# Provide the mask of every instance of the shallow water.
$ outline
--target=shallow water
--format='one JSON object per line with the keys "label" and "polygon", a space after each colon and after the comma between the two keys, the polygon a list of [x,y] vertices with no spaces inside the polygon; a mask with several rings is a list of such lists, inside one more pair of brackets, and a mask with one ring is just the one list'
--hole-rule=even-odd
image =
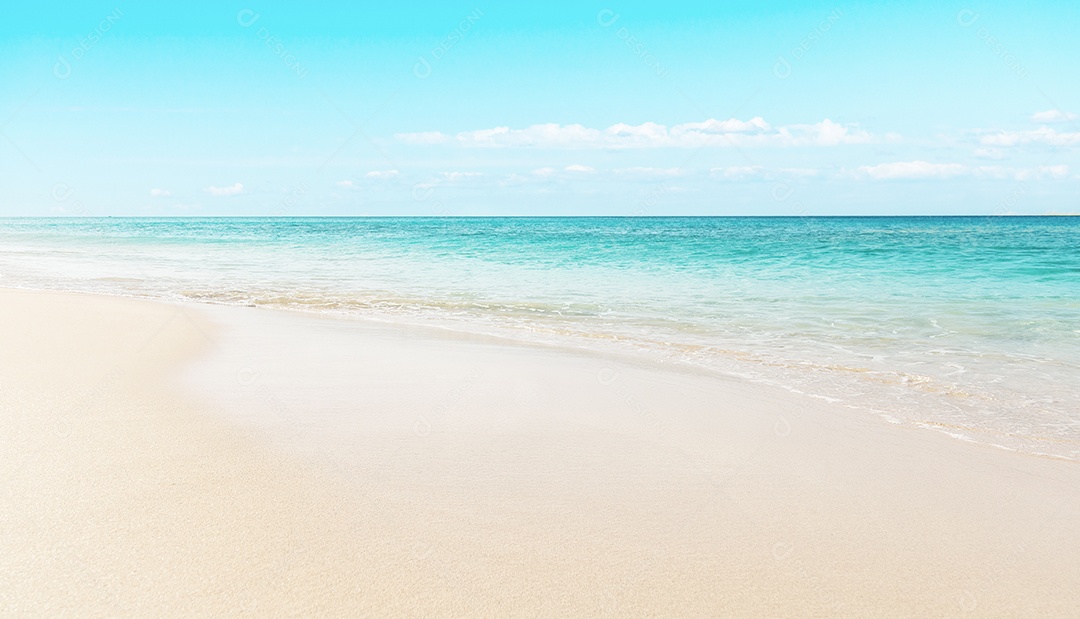
{"label": "shallow water", "polygon": [[313,219],[0,219],[0,286],[87,291],[131,296],[265,306],[424,322],[533,340],[628,352],[705,367],[833,400],[903,423],[935,428],[961,438],[1028,452],[1080,459],[1080,219],[1059,217],[792,218],[525,218],[425,219],[369,218]]}

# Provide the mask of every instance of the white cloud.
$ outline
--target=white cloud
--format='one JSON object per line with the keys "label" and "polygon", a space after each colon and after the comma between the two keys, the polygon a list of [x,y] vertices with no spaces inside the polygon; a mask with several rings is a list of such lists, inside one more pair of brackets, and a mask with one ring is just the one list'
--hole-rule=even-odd
{"label": "white cloud", "polygon": [[773,180],[783,178],[806,178],[818,176],[819,170],[807,168],[768,168],[758,165],[738,166],[712,168],[709,174],[715,178],[727,180]]}
{"label": "white cloud", "polygon": [[[533,179],[548,180],[564,180],[572,178],[579,179],[583,177],[592,176],[596,174],[597,170],[592,167],[578,164],[572,164],[559,169],[548,166],[534,169],[529,173]],[[528,179],[517,174],[512,174],[504,180],[514,184],[519,184]]]}
{"label": "white cloud", "polygon": [[1043,166],[1035,168],[1018,168],[1002,166],[969,166],[957,163],[932,163],[923,161],[886,163],[873,166],[862,166],[857,169],[856,176],[866,177],[877,180],[928,179],[946,179],[964,176],[971,176],[979,178],[1025,180],[1063,179],[1068,177],[1069,169],[1067,165]]}
{"label": "white cloud", "polygon": [[755,165],[753,166],[737,166],[722,168],[714,168],[709,171],[714,176],[719,177],[736,179],[751,178],[756,178],[763,177],[765,172],[764,167]]}
{"label": "white cloud", "polygon": [[715,135],[730,133],[758,133],[770,130],[770,125],[760,117],[755,117],[748,121],[742,121],[735,119],[730,119],[722,121],[711,119],[698,123],[686,123],[674,126],[670,133],[675,136],[692,134]]}
{"label": "white cloud", "polygon": [[1063,164],[1062,165],[1044,166],[1031,170],[1019,170],[1015,171],[1015,177],[1017,180],[1040,179],[1048,178],[1056,180],[1066,179],[1069,175],[1069,167]]}
{"label": "white cloud", "polygon": [[599,133],[601,138],[595,146],[606,147],[628,148],[643,147],[653,147],[669,145],[669,135],[666,126],[650,122],[635,126],[621,123],[612,126]]}
{"label": "white cloud", "polygon": [[596,172],[595,168],[588,166],[576,164],[572,164],[574,165],[569,165],[564,168],[564,172],[579,174],[595,174]]}
{"label": "white cloud", "polygon": [[[442,172],[434,176],[413,185],[414,197],[418,194],[414,192],[427,192],[439,186],[444,186],[465,181],[476,178],[483,177],[484,173],[475,172],[449,171],[451,172]],[[424,199],[419,197],[416,199]]]}
{"label": "white cloud", "polygon": [[365,174],[365,178],[376,179],[390,179],[400,177],[400,172],[395,169],[393,170],[376,170],[370,171]]}
{"label": "white cloud", "polygon": [[540,124],[517,130],[506,127],[499,127],[458,133],[455,138],[461,146],[489,147],[520,146],[571,147],[597,142],[601,133],[595,129],[590,129],[578,124],[563,126],[556,124]]}
{"label": "white cloud", "polygon": [[212,186],[205,189],[206,192],[212,196],[233,196],[243,193],[244,188],[242,183],[237,182],[234,185],[226,187],[214,187]]}
{"label": "white cloud", "polygon": [[871,136],[865,131],[858,131],[849,134],[850,128],[827,119],[821,122],[807,127],[816,144],[828,146],[833,145],[851,143],[865,143],[871,141]]}
{"label": "white cloud", "polygon": [[921,161],[916,161],[885,163],[872,166],[859,166],[858,172],[874,179],[910,179],[933,178],[947,178],[964,174],[968,171],[967,166],[955,163],[933,163]]}
{"label": "white cloud", "polygon": [[1070,112],[1066,112],[1056,109],[1042,111],[1032,115],[1031,120],[1040,123],[1050,123],[1065,122],[1077,120],[1080,116]]}
{"label": "white cloud", "polygon": [[450,182],[457,182],[471,178],[481,177],[484,174],[477,172],[467,172],[453,171],[451,172],[442,172],[439,177],[441,181]]}
{"label": "white cloud", "polygon": [[974,153],[975,157],[986,159],[1000,160],[1004,158],[1004,151],[998,148],[981,148],[975,149]]}
{"label": "white cloud", "polygon": [[520,186],[528,183],[535,182],[535,179],[530,178],[517,173],[511,173],[498,181],[498,185],[503,187],[512,186]]}
{"label": "white cloud", "polygon": [[1055,146],[1065,146],[1080,145],[1080,132],[1059,132],[1052,128],[1044,126],[1033,130],[1021,131],[1000,131],[994,134],[984,135],[981,139],[981,143],[985,145],[1010,147],[1019,145],[1040,144]]}
{"label": "white cloud", "polygon": [[607,148],[623,149],[640,148],[693,148],[709,146],[829,146],[872,142],[874,138],[867,132],[826,119],[818,123],[773,127],[759,116],[746,121],[736,119],[720,120],[712,119],[675,125],[671,127],[651,122],[634,125],[619,123],[601,130],[580,125],[539,124],[520,129],[501,127],[461,132],[452,137],[438,132],[396,134],[397,139],[408,144],[440,144],[452,141],[461,146],[470,147]]}
{"label": "white cloud", "polygon": [[351,180],[343,180],[335,183],[337,186],[345,188],[350,188],[354,187],[354,182]]}
{"label": "white cloud", "polygon": [[152,197],[167,197],[172,195],[170,191],[165,189],[155,188],[151,188],[149,194]]}
{"label": "white cloud", "polygon": [[627,176],[639,179],[655,180],[659,179],[680,177],[686,175],[686,171],[678,167],[670,168],[642,167],[632,167],[613,170],[617,176]]}
{"label": "white cloud", "polygon": [[450,136],[437,131],[432,132],[404,133],[395,134],[395,138],[403,142],[411,144],[425,145],[440,144],[450,141]]}

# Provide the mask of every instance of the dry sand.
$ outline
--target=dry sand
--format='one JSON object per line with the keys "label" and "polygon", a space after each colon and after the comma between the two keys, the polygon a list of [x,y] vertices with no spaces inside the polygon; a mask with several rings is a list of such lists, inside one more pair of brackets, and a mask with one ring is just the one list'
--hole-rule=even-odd
{"label": "dry sand", "polygon": [[961,442],[931,431],[894,426],[862,413],[774,389],[629,359],[522,345],[437,330],[242,308],[167,304],[74,294],[4,291],[0,293],[0,449],[4,464],[0,508],[0,613],[7,615],[408,615],[942,616],[1075,615],[1080,609],[1080,466]]}

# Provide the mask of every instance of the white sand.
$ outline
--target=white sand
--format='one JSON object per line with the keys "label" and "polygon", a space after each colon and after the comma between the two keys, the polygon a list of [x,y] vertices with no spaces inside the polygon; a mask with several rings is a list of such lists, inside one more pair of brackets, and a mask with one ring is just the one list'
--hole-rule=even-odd
{"label": "white sand", "polygon": [[678,615],[1068,615],[1080,606],[1080,466],[955,441],[937,433],[893,426],[870,416],[785,392],[637,362],[413,328],[238,308],[165,304],[57,293],[0,292],[0,448],[5,464],[0,507],[0,613],[95,615],[197,614]]}

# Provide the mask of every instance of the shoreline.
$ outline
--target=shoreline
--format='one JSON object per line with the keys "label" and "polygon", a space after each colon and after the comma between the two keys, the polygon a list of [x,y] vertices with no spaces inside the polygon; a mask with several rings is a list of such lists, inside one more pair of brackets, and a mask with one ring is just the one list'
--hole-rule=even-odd
{"label": "shoreline", "polygon": [[[17,415],[5,451],[21,455],[4,514],[8,568],[0,606],[28,611],[88,610],[111,614],[151,609],[237,612],[241,607],[312,612],[563,614],[957,614],[970,610],[989,615],[1061,613],[1080,601],[1068,586],[1080,573],[1073,530],[1080,519],[1080,469],[1072,465],[960,441],[764,387],[593,354],[531,348],[480,336],[437,334],[430,328],[216,305],[180,304],[90,294],[0,290],[6,415]],[[58,434],[53,423],[66,419],[72,430]]]}
{"label": "shoreline", "polygon": [[[227,302],[209,299],[182,299],[164,298],[151,295],[139,296],[115,292],[60,289],[8,288],[0,286],[0,292],[13,291],[96,296],[184,307],[196,312],[204,308],[253,309],[295,316],[299,319],[314,319],[364,323],[399,330],[417,329],[438,337],[479,339],[507,346],[595,356],[616,362],[738,382],[766,389],[779,389],[798,397],[808,397],[892,424],[907,428],[933,432],[959,442],[976,445],[1028,457],[1080,464],[1080,459],[1041,450],[1054,443],[1072,444],[1076,442],[1052,436],[1035,436],[1005,433],[995,429],[953,425],[945,422],[914,418],[897,418],[888,411],[870,405],[848,403],[839,398],[801,390],[779,381],[776,377],[754,376],[734,370],[727,370],[639,349],[589,346],[592,342],[578,334],[559,334],[549,339],[535,339],[501,325],[478,327],[476,322],[459,318],[439,320],[422,317],[407,318],[398,316],[360,314],[343,310],[315,310],[286,306],[258,305]],[[1012,439],[1011,445],[999,442],[1002,438]]]}

